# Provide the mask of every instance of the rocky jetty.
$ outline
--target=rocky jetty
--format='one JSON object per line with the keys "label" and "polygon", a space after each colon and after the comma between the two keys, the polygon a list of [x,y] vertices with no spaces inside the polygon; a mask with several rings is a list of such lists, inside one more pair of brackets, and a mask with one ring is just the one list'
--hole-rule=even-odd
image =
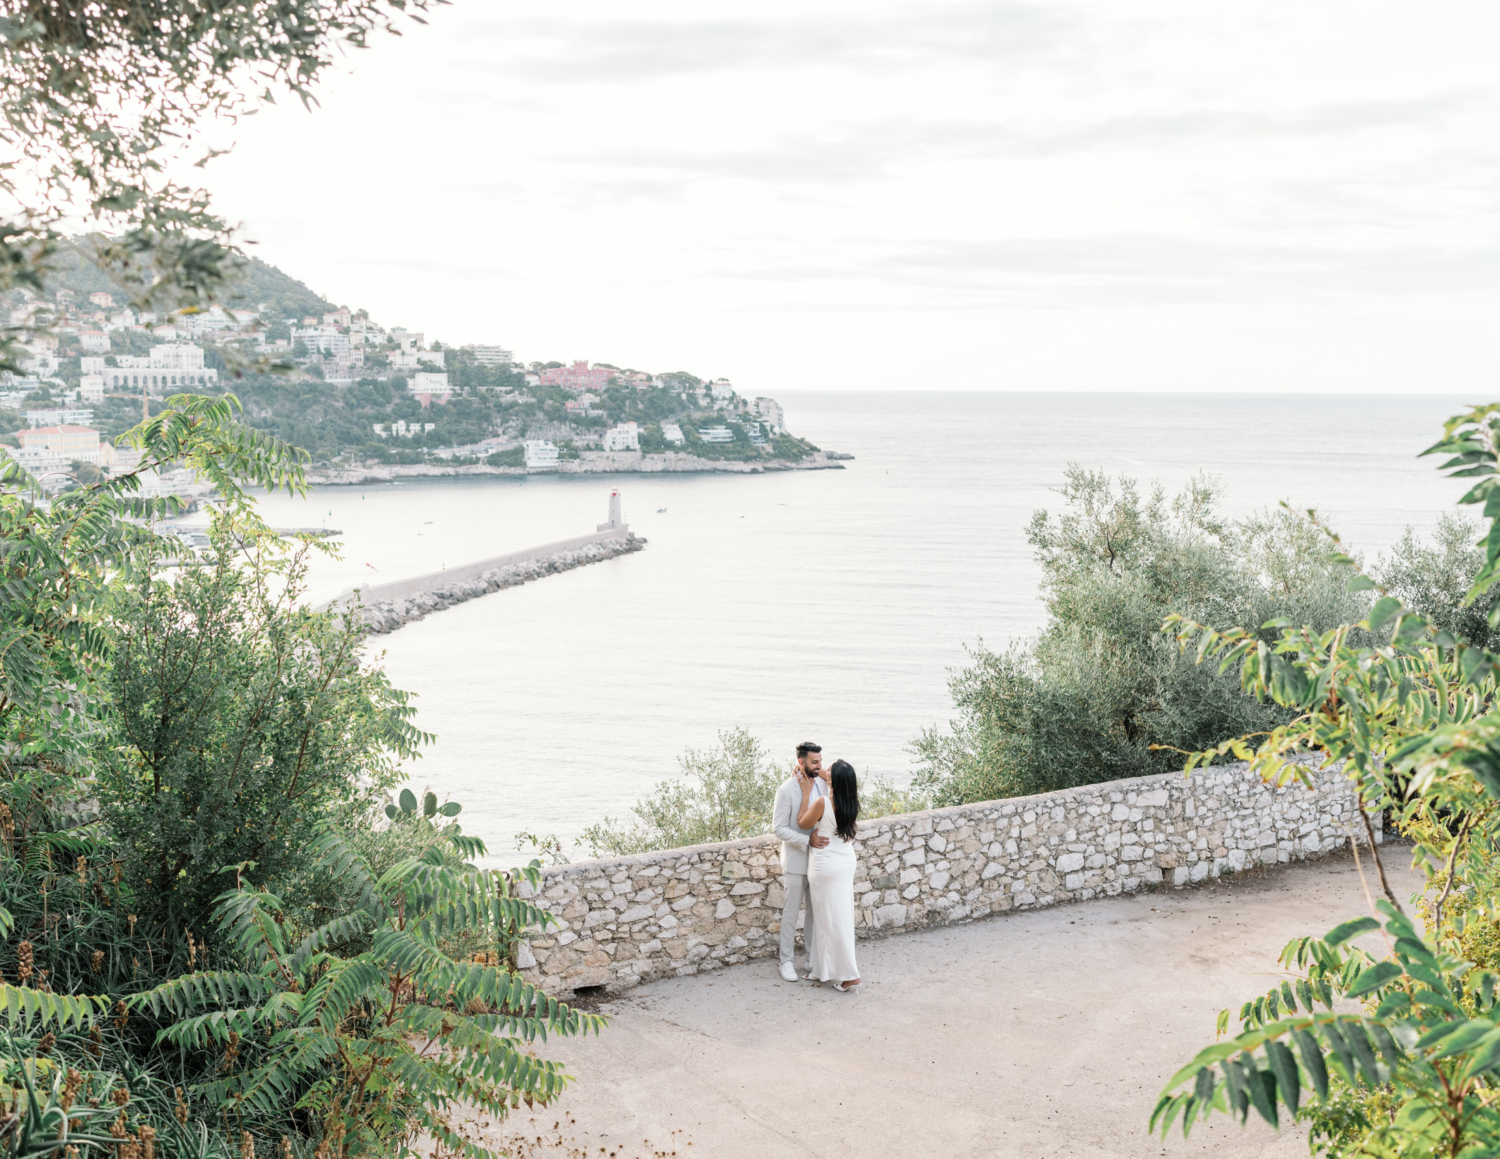
{"label": "rocky jetty", "polygon": [[401,598],[374,602],[359,609],[373,634],[386,634],[406,624],[422,619],[430,613],[505,588],[640,550],[647,544],[644,538],[628,533],[621,536],[569,550],[488,570],[474,578],[436,584],[424,591]]}

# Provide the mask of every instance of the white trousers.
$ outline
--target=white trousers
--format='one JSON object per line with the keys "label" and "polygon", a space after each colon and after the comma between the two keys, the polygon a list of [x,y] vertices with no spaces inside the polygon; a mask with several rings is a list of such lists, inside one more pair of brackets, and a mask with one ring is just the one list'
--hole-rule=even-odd
{"label": "white trousers", "polygon": [[785,901],[781,916],[780,941],[780,961],[784,964],[792,963],[794,956],[797,914],[805,905],[804,940],[810,970],[817,959],[818,932],[814,909],[807,886],[806,874],[783,873]]}

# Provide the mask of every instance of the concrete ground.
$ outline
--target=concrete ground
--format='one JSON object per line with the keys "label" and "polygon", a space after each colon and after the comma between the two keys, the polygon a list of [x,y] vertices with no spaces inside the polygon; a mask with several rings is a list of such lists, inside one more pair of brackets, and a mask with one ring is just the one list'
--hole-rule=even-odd
{"label": "concrete ground", "polygon": [[[1277,953],[1292,936],[1323,933],[1341,920],[1370,912],[1353,860],[1349,855],[1253,872],[1199,887],[1075,904],[859,944],[861,994],[781,980],[774,961],[756,961],[711,975],[656,982],[601,1007],[612,1023],[600,1037],[539,1045],[539,1054],[563,1060],[578,1081],[553,1109],[514,1116],[486,1140],[519,1156],[697,1156],[707,1159],[800,1159],[819,1154],[881,1157],[1064,1156],[1077,1159],[1188,1155],[1268,1159],[1307,1155],[1304,1133],[1286,1128],[1279,1135],[1255,1115],[1245,1129],[1218,1115],[1184,1141],[1178,1129],[1164,1141],[1146,1134],[1147,1119],[1164,1081],[1213,1038],[1216,1013],[1264,992],[1278,979]],[[1387,845],[1383,852],[1393,888],[1403,900],[1420,886],[1404,846]]]}

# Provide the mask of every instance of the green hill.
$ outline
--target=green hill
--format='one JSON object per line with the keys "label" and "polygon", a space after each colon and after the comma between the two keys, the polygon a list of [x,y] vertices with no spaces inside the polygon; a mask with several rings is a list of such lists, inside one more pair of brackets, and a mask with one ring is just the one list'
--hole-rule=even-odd
{"label": "green hill", "polygon": [[[221,304],[230,306],[269,303],[274,311],[289,319],[332,311],[336,306],[277,268],[250,256],[246,261],[243,275],[225,294]],[[84,299],[91,293],[101,291],[116,294],[118,302],[128,300],[128,293],[90,259],[88,239],[78,239],[74,248],[59,255],[57,272],[48,279],[45,289],[50,294],[65,289]]]}

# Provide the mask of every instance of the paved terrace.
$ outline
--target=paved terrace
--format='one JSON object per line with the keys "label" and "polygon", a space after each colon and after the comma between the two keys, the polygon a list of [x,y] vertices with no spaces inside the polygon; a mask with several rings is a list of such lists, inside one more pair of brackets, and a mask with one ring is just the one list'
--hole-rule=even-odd
{"label": "paved terrace", "polygon": [[[1302,1131],[1274,1132],[1255,1115],[1246,1129],[1217,1116],[1185,1141],[1178,1130],[1164,1141],[1144,1129],[1164,1080],[1212,1038],[1216,1014],[1273,985],[1278,950],[1293,936],[1320,932],[1369,909],[1352,857],[1345,853],[1320,860],[1257,870],[1182,890],[1173,889],[1009,914],[966,925],[861,942],[857,950],[866,981],[857,996],[779,979],[774,959],[753,961],[710,974],[652,982],[602,1007],[613,1023],[599,1038],[550,1043],[539,1050],[566,1062],[578,1081],[555,1108],[533,1115],[524,1111],[487,1138],[518,1156],[696,1156],[700,1159],[754,1159],[1064,1156],[1076,1159],[1211,1155],[1225,1159],[1301,1159],[1309,1153]],[[1394,888],[1403,900],[1420,886],[1405,845],[1387,844],[1381,852]]]}

